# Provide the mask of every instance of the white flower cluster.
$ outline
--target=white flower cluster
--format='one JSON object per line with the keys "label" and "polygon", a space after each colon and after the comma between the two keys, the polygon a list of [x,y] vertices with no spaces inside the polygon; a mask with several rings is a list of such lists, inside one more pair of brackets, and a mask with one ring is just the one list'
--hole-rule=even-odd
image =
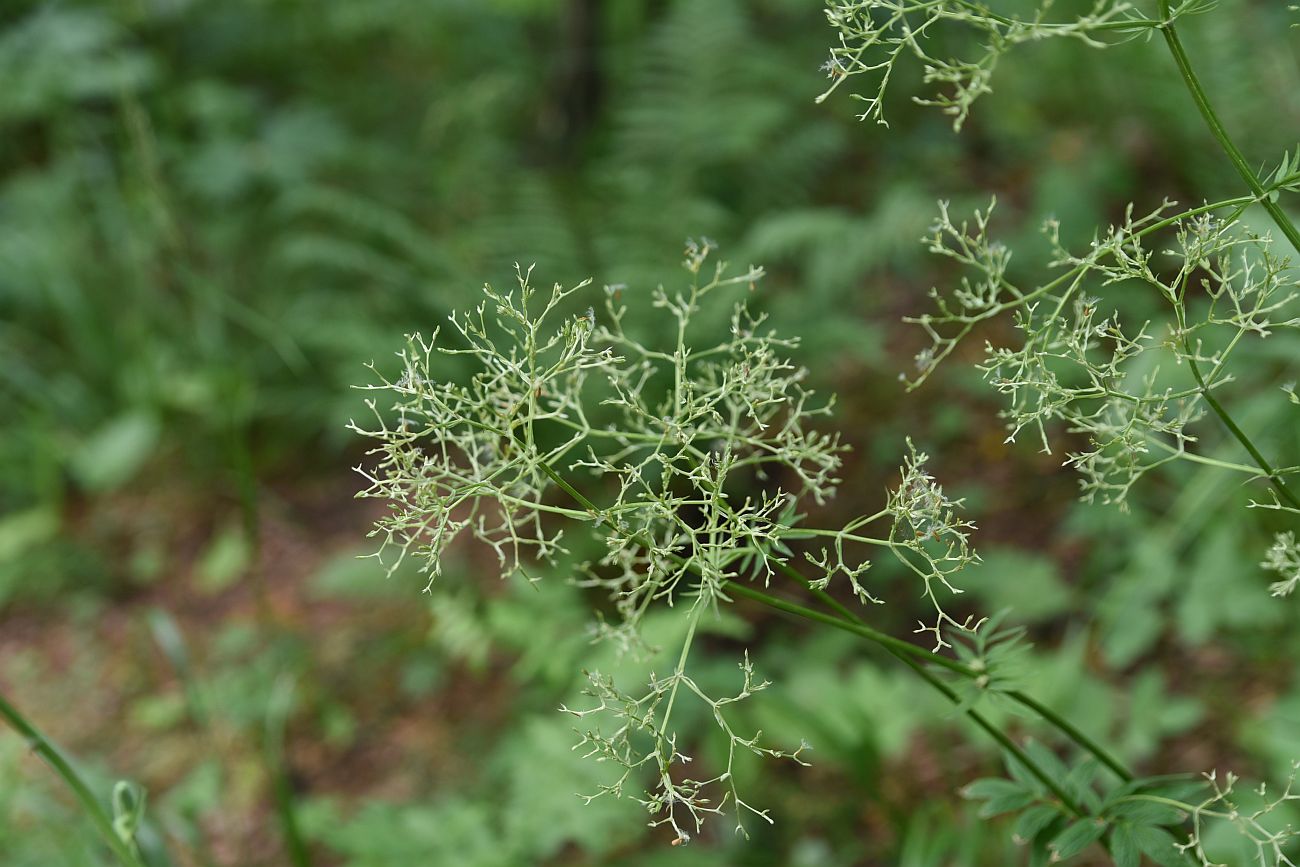
{"label": "white flower cluster", "polygon": [[[363,496],[384,498],[392,510],[376,527],[382,542],[377,557],[418,555],[433,584],[451,542],[466,533],[494,549],[503,574],[524,573],[532,560],[554,561],[574,527],[595,533],[605,553],[581,568],[575,582],[603,592],[609,604],[594,614],[594,633],[624,649],[645,650],[639,628],[653,604],[682,608],[689,625],[674,666],[635,695],[601,674],[591,675],[592,708],[569,712],[597,724],[580,734],[591,755],[624,768],[621,776],[599,793],[623,794],[626,781],[643,768],[649,777],[641,803],[684,842],[707,816],[731,804],[738,816],[767,814],[743,801],[729,766],[705,780],[684,779],[674,708],[681,701],[702,701],[735,752],[797,758],[802,749],[777,750],[732,729],[727,706],[764,688],[745,659],[741,692],[721,699],[708,696],[690,674],[690,654],[698,623],[742,584],[794,577],[822,590],[843,574],[861,599],[875,601],[861,583],[868,562],[848,551],[884,547],[916,573],[937,614],[934,624],[921,626],[943,645],[943,628],[968,628],[943,612],[942,594],[957,592],[952,576],[975,557],[968,544],[969,525],[924,468],[926,456],[911,449],[900,486],[883,510],[831,531],[802,525],[799,507],[834,494],[844,446],[809,423],[831,407],[805,386],[806,372],[781,354],[796,343],[776,336],[743,303],[733,306],[729,339],[700,349],[693,321],[708,297],[724,287],[754,287],[764,274],[756,267],[734,276],[709,261],[715,245],[707,239],[688,243],[684,264],[691,283],[678,293],[660,287],[632,314],[626,286],[607,287],[601,314],[577,298],[588,283],[539,295],[522,269],[511,293],[484,288],[486,299],[472,314],[452,316],[454,342],[409,337],[398,377],[370,387],[388,399],[368,401],[376,421],[353,429],[376,442]],[[440,379],[439,355],[468,356],[476,370],[465,384]],[[634,319],[661,316],[657,343],[635,336]],[[830,539],[836,553],[804,548],[820,539]],[[806,580],[791,565],[801,562],[817,570]]]}

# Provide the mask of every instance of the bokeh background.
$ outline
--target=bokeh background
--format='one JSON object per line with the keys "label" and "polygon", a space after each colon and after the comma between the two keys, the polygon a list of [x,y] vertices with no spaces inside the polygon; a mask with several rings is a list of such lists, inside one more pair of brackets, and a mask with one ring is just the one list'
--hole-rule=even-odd
{"label": "bokeh background", "polygon": [[[1002,231],[1025,281],[1042,273],[1040,221],[1054,214],[1079,244],[1124,208],[1238,195],[1231,169],[1206,134],[1160,44],[1136,42],[1099,53],[1074,44],[1031,45],[1011,56],[960,137],[939,114],[909,104],[920,72],[899,77],[888,128],[858,123],[847,91],[817,106],[830,32],[812,0],[120,0],[6,3],[0,22],[0,688],[106,791],[122,777],[149,790],[145,851],[152,865],[227,865],[964,865],[1021,863],[1005,823],[979,821],[956,790],[998,766],[993,751],[905,672],[852,643],[741,606],[709,631],[715,677],[730,677],[742,646],[774,687],[749,704],[742,722],[783,743],[812,742],[812,768],[751,768],[749,790],[778,820],[745,844],[723,820],[687,848],[672,848],[633,802],[580,803],[593,778],[557,705],[577,700],[582,667],[650,668],[586,643],[589,602],[554,569],[535,588],[500,582],[480,550],[461,548],[433,593],[410,571],[384,578],[366,534],[382,505],[355,499],[364,452],[345,424],[365,410],[357,391],[414,330],[429,332],[488,283],[507,285],[515,262],[534,263],[540,283],[679,284],[682,240],[707,234],[732,262],[765,264],[771,274],[753,300],[782,332],[805,337],[798,354],[816,388],[840,393],[833,424],[855,448],[829,520],[876,510],[911,434],[970,508],[986,563],[967,577],[970,611],[1010,608],[1035,639],[1029,688],[1149,773],[1225,769],[1275,778],[1300,751],[1295,602],[1271,600],[1258,567],[1270,529],[1236,479],[1185,468],[1147,481],[1125,512],[1075,502],[1076,480],[1030,441],[1006,446],[995,399],[961,358],[911,396],[897,382],[921,342],[899,319],[924,310],[926,289],[956,276],[919,244],[941,197],[964,209],[999,195]],[[1186,24],[1185,36],[1232,131],[1262,166],[1293,144],[1300,117],[1300,55],[1284,2],[1235,0]],[[0,733],[0,865],[109,864],[57,779],[7,730]],[[1231,396],[1270,454],[1300,454],[1296,419],[1272,387],[1300,346],[1279,336],[1259,350]],[[870,610],[877,626],[907,635],[922,601],[883,562],[872,578],[891,604]],[[1157,302],[1136,292],[1121,301],[1130,316],[1160,316]]]}

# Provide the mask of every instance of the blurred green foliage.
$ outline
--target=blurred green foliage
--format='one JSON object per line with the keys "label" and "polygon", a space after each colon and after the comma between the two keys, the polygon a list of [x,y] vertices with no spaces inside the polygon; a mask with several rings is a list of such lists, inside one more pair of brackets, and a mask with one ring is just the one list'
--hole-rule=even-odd
{"label": "blurred green foliage", "polygon": [[[0,683],[92,767],[106,798],[115,773],[139,778],[150,790],[145,852],[156,863],[285,864],[271,792],[281,771],[318,864],[614,864],[967,865],[1019,862],[1007,828],[975,818],[952,793],[998,760],[919,685],[838,635],[809,634],[777,620],[714,623],[708,642],[749,647],[772,688],[743,721],[783,742],[811,741],[813,768],[765,773],[759,784],[779,821],[743,845],[721,830],[680,852],[646,831],[635,805],[570,798],[593,784],[556,706],[575,699],[589,658],[582,601],[558,568],[535,587],[480,584],[471,552],[427,606],[409,573],[384,582],[372,560],[354,560],[369,515],[296,505],[293,492],[322,484],[336,502],[356,488],[339,470],[361,459],[344,431],[369,359],[386,360],[408,330],[430,330],[484,281],[508,282],[514,262],[536,263],[540,279],[645,286],[678,279],[673,260],[686,234],[718,238],[728,259],[769,267],[764,307],[785,334],[801,334],[816,387],[841,392],[837,423],[857,450],[838,510],[881,491],[906,431],[926,441],[981,523],[986,563],[970,580],[973,611],[1012,607],[1037,640],[1028,682],[1046,702],[1147,769],[1198,770],[1220,760],[1268,773],[1300,752],[1296,616],[1240,568],[1267,537],[1267,517],[1224,506],[1246,495],[1210,470],[1184,468],[1120,512],[1069,505],[1074,481],[1030,446],[1003,447],[994,402],[958,365],[905,401],[895,381],[913,340],[893,325],[951,273],[917,244],[939,198],[1003,197],[1007,233],[1028,251],[1049,212],[1081,241],[1129,202],[1235,190],[1230,168],[1214,151],[1165,57],[1139,42],[1097,56],[1078,46],[1029,47],[1000,70],[998,84],[959,140],[941,118],[897,101],[888,135],[856,123],[849,99],[814,106],[828,37],[816,7],[802,0],[376,0],[322,3],[299,0],[13,0],[0,11],[0,464]],[[1235,0],[1188,25],[1186,37],[1235,132],[1261,161],[1295,144],[1300,60],[1275,3]],[[106,863],[59,788],[8,733],[0,733],[0,865]],[[285,675],[298,679],[285,733],[286,769],[269,766],[261,751],[273,693]],[[1261,403],[1245,416],[1272,451],[1297,454],[1300,428]],[[879,626],[903,635],[915,620],[897,577],[882,563]],[[1295,356],[1293,344],[1259,360],[1267,379]],[[1133,316],[1155,305],[1131,298]]]}

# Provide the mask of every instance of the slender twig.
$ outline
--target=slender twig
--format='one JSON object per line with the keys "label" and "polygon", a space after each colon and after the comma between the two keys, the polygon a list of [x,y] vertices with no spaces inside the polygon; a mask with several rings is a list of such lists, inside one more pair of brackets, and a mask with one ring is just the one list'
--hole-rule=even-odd
{"label": "slender twig", "polygon": [[1285,483],[1273,465],[1265,458],[1246,433],[1240,428],[1222,405],[1212,393],[1209,386],[1203,377],[1190,350],[1190,346],[1186,346],[1190,371],[1200,387],[1202,396],[1215,414],[1238,442],[1245,448],[1279,496],[1294,508],[1300,508],[1300,501]]}
{"label": "slender twig", "polygon": [[[1012,690],[1003,693],[1009,698],[1036,713],[1097,759],[1123,781],[1128,782],[1135,778],[1132,772],[1110,753],[1063,717],[1023,691]],[[861,616],[841,603],[825,591],[812,586],[803,576],[783,563],[777,563],[777,569],[797,581],[823,603],[848,619],[862,624]],[[914,661],[909,657],[898,656],[910,665]],[[979,673],[967,669],[969,676],[975,676]]]}
{"label": "slender twig", "polygon": [[[962,699],[958,694],[915,660],[912,651],[926,652],[914,645],[891,638],[889,644],[878,640],[882,634],[859,623],[830,615],[759,591],[747,585],[728,580],[723,586],[726,591],[758,602],[770,608],[849,632],[878,643],[958,706],[962,707]],[[966,715],[1042,782],[1066,808],[1079,817],[1088,815],[1087,811],[1044,771],[1004,732],[973,708],[963,707]],[[943,667],[964,673],[975,674],[970,669],[943,657],[935,657],[947,664]],[[895,643],[910,649],[896,648]]]}
{"label": "slender twig", "polygon": [[[1169,0],[1158,0],[1159,12],[1164,21],[1160,28],[1189,93],[1214,137],[1254,196],[1296,251],[1300,254],[1300,231],[1276,202],[1272,200],[1271,189],[1261,182],[1231,138],[1212,105],[1204,88],[1194,70],[1170,14]],[[1293,507],[1300,508],[1300,502],[1278,475],[1274,468],[1214,396],[1198,368],[1194,358],[1189,351],[1190,369],[1207,404],[1228,430],[1254,459],[1280,497]]]}
{"label": "slender twig", "polygon": [[911,659],[922,660],[969,678],[978,677],[977,673],[958,661],[932,653],[914,644],[894,637],[857,622],[847,620],[761,592],[745,584],[728,579],[723,585],[723,591],[748,598],[775,609],[798,616],[804,619],[846,631],[873,642],[889,651]]}
{"label": "slender twig", "polygon": [[1244,156],[1232,140],[1209,100],[1184,48],[1170,13],[1169,0],[1158,0],[1159,13],[1164,20],[1160,28],[1192,98],[1214,137],[1254,196],[1295,249],[1300,253],[1300,231],[1277,203],[1273,201],[1268,191],[1250,167]]}
{"label": "slender twig", "polygon": [[120,862],[127,867],[144,867],[143,862],[128,843],[117,832],[110,816],[102,804],[69,761],[54,744],[50,741],[11,704],[4,696],[0,694],[0,715],[27,743],[33,752],[45,761],[72,791],[108,846]]}

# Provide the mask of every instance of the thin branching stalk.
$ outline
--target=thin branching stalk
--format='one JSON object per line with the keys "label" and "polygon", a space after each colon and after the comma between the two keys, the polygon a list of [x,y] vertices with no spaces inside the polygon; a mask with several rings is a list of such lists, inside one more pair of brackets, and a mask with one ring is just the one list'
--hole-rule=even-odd
{"label": "thin branching stalk", "polygon": [[[1252,202],[1261,205],[1294,249],[1300,255],[1300,231],[1273,198],[1271,190],[1260,181],[1230,136],[1214,108],[1192,65],[1170,14],[1169,0],[1158,0],[1160,15],[1166,19],[1160,29],[1194,103],[1214,137],[1252,193]],[[1230,433],[1250,454],[1280,497],[1293,508],[1300,508],[1300,500],[1288,487],[1271,464],[1211,392],[1189,348],[1190,369],[1202,391],[1203,398]]]}
{"label": "thin branching stalk", "polygon": [[1189,57],[1182,43],[1172,16],[1169,0],[1158,0],[1159,13],[1164,20],[1159,27],[1191,96],[1211,132],[1259,204],[1264,208],[1295,250],[1300,254],[1300,232],[1290,218],[1272,198],[1230,136],[1211,103],[1206,92],[1193,68]]}
{"label": "thin branching stalk", "polygon": [[[1178,460],[1244,473],[1268,483],[1270,500],[1249,505],[1300,515],[1300,498],[1285,478],[1297,471],[1269,459],[1223,403],[1217,389],[1235,378],[1227,363],[1250,338],[1263,340],[1275,331],[1300,329],[1300,286],[1287,254],[1300,252],[1300,231],[1279,202],[1282,195],[1300,193],[1300,147],[1264,176],[1254,172],[1225,127],[1194,70],[1177,28],[1182,18],[1209,11],[1215,4],[1191,0],[1159,0],[1157,26],[1206,125],[1248,188],[1250,194],[1178,211],[1169,199],[1147,213],[1129,205],[1122,219],[1097,232],[1087,248],[1071,249],[1055,218],[1043,225],[1051,252],[1044,265],[1051,273],[1032,286],[1018,286],[1008,277],[1013,251],[994,236],[993,203],[965,218],[954,216],[944,202],[926,241],[931,252],[955,260],[967,273],[954,285],[930,290],[935,310],[906,319],[924,329],[930,341],[915,357],[915,374],[900,377],[916,388],[987,320],[1010,319],[1018,340],[987,342],[980,368],[986,381],[1009,400],[1003,414],[1011,441],[1029,430],[1049,453],[1060,429],[1075,436],[1063,462],[1079,471],[1083,498],[1125,506],[1131,488],[1144,474]],[[853,76],[876,85],[866,116],[881,120],[881,99],[896,64],[909,57],[925,64],[926,81],[940,86],[936,97],[918,100],[952,114],[957,129],[980,94],[988,93],[997,59],[1028,40],[1067,35],[1099,49],[1127,40],[1115,22],[1133,20],[1137,10],[1127,0],[1095,0],[1090,10],[1070,21],[1051,21],[1054,4],[1042,3],[1034,14],[1018,20],[960,0],[835,0],[827,14],[840,39],[831,51],[828,73],[838,83]],[[1291,532],[1278,532],[1261,566],[1282,576],[1268,587],[1273,596],[1287,596],[1300,584],[1300,548]],[[1116,286],[1145,285],[1168,305],[1168,319],[1129,322]],[[1209,414],[1248,455],[1253,465],[1206,455],[1196,428]],[[965,57],[939,62],[927,52],[939,27],[964,28],[976,36]],[[1281,233],[1284,250],[1241,220],[1246,210],[1260,204]],[[1173,383],[1170,363],[1187,371],[1188,384]]]}
{"label": "thin branching stalk", "polygon": [[[728,592],[752,600],[772,609],[816,623],[845,631],[878,644],[959,707],[964,706],[961,697],[916,660],[924,650],[886,635],[854,621],[832,616],[808,607],[764,593],[747,585],[730,582],[727,587]],[[1079,817],[1087,815],[1086,810],[1067,793],[1004,732],[973,708],[963,707],[964,713],[1004,749],[1027,767],[1030,772],[1051,791],[1070,812]],[[943,657],[931,655],[936,663],[942,660],[942,667],[973,677],[978,675],[968,668]]]}
{"label": "thin branching stalk", "polygon": [[[1077,745],[1095,757],[1122,781],[1129,782],[1134,779],[1133,773],[1107,750],[1059,714],[1021,690],[1009,690],[1004,693],[1007,697],[1033,711]],[[825,591],[811,586],[803,576],[785,564],[779,564],[778,569],[813,594],[820,602],[836,611],[842,618],[864,625],[860,615],[841,603]],[[887,648],[893,654],[909,665],[915,665],[916,661],[909,655],[902,654],[892,648]],[[979,673],[963,665],[962,675],[978,679]]]}

